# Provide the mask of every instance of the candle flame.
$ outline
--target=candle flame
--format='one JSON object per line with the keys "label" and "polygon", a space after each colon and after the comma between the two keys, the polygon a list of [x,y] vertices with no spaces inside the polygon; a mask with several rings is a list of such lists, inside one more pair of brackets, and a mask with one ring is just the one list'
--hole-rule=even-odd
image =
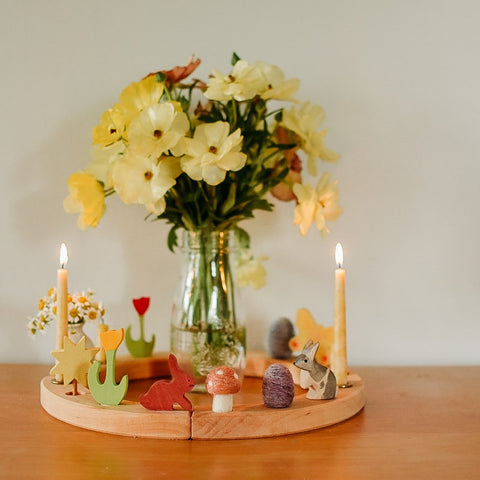
{"label": "candle flame", "polygon": [[343,268],[343,249],[341,244],[339,243],[337,243],[335,250],[335,260],[338,268]]}
{"label": "candle flame", "polygon": [[68,261],[68,255],[67,248],[64,242],[61,244],[60,253],[60,262],[61,268],[65,268],[64,267]]}

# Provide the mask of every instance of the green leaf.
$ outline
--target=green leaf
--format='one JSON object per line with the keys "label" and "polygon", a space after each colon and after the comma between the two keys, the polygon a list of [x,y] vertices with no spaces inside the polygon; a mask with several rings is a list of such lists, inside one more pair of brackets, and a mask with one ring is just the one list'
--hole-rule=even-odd
{"label": "green leaf", "polygon": [[156,74],[156,78],[157,82],[162,83],[164,83],[166,79],[166,75],[162,72],[157,72]]}
{"label": "green leaf", "polygon": [[234,52],[233,52],[232,56],[231,63],[233,66],[240,60],[242,59]]}
{"label": "green leaf", "polygon": [[250,236],[247,231],[237,226],[236,228],[235,226],[234,232],[237,243],[240,248],[250,248]]}
{"label": "green leaf", "polygon": [[178,241],[177,232],[178,226],[174,225],[170,230],[168,234],[167,240],[167,244],[170,251],[174,252],[175,247],[179,246],[178,245]]}
{"label": "green leaf", "polygon": [[231,183],[229,186],[229,189],[226,200],[224,202],[221,208],[221,214],[225,214],[235,205],[236,193],[237,188],[235,183]]}

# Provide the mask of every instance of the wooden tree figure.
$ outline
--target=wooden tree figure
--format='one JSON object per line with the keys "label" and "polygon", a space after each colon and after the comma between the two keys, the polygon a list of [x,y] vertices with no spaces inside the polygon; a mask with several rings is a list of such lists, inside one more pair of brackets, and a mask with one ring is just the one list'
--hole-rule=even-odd
{"label": "wooden tree figure", "polygon": [[123,340],[124,336],[124,328],[117,330],[111,330],[100,333],[100,339],[106,353],[106,370],[104,384],[99,381],[99,373],[101,362],[95,361],[90,367],[88,371],[88,383],[90,391],[97,402],[102,405],[109,405],[111,406],[120,404],[127,392],[128,386],[128,375],[124,376],[119,384],[116,384],[115,375],[115,364],[116,350]]}
{"label": "wooden tree figure", "polygon": [[128,349],[132,356],[139,358],[151,356],[155,342],[155,335],[152,335],[152,339],[148,342],[144,339],[144,315],[148,308],[150,303],[150,297],[140,297],[142,298],[133,299],[133,304],[139,317],[140,329],[140,340],[133,340],[131,336],[131,325],[128,326],[126,333],[126,344]]}
{"label": "wooden tree figure", "polygon": [[58,362],[50,371],[50,375],[63,375],[63,383],[68,384],[73,383],[73,388],[72,395],[78,395],[77,382],[87,387],[87,375],[92,362],[99,348],[86,348],[86,339],[84,335],[76,345],[66,335],[64,338],[64,348],[57,350],[51,352]]}

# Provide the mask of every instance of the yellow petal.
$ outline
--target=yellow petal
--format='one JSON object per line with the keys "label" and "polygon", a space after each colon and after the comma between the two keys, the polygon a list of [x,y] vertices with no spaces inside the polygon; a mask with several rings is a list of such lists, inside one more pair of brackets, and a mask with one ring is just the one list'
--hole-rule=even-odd
{"label": "yellow petal", "polygon": [[102,345],[105,350],[116,350],[123,340],[124,336],[124,329],[122,328],[118,330],[111,330],[104,332],[100,332],[100,340]]}

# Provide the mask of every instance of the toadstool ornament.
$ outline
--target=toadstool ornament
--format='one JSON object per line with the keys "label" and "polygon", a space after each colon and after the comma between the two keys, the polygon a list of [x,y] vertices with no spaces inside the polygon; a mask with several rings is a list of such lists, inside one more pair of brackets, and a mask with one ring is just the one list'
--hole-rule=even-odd
{"label": "toadstool ornament", "polygon": [[218,413],[222,413],[231,412],[233,409],[233,395],[240,390],[241,384],[237,373],[232,367],[224,366],[219,366],[210,371],[206,378],[206,386],[207,392],[213,396],[212,411]]}

